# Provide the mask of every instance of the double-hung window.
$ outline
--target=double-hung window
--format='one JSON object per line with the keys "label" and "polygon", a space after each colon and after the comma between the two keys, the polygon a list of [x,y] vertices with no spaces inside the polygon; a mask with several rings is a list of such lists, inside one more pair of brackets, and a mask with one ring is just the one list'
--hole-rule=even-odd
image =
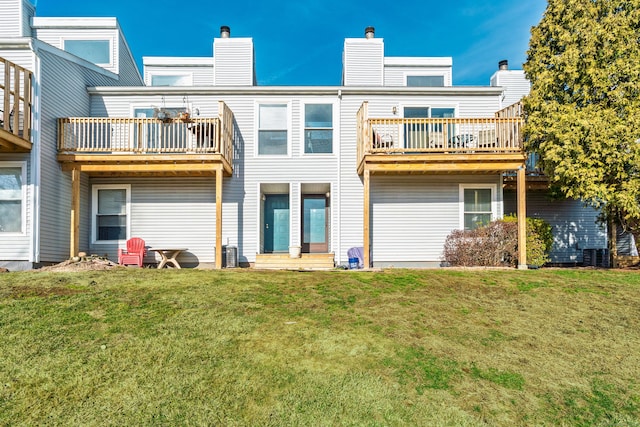
{"label": "double-hung window", "polygon": [[288,108],[287,104],[260,104],[258,108],[258,155],[286,155],[288,152],[288,120],[287,115]]}
{"label": "double-hung window", "polygon": [[2,162],[0,165],[0,233],[24,233],[25,211],[25,162]]}
{"label": "double-hung window", "polygon": [[130,211],[130,185],[97,185],[93,187],[93,201],[92,205],[93,213],[92,218],[93,222],[92,232],[93,242],[126,240],[129,235]]}
{"label": "double-hung window", "polygon": [[480,185],[461,185],[460,191],[462,210],[461,214],[462,218],[462,225],[465,230],[471,230],[485,225],[497,217],[495,198],[496,185],[488,185],[484,186]]}
{"label": "double-hung window", "polygon": [[333,153],[333,104],[306,104],[304,112],[305,116],[304,141],[304,154],[321,153]]}

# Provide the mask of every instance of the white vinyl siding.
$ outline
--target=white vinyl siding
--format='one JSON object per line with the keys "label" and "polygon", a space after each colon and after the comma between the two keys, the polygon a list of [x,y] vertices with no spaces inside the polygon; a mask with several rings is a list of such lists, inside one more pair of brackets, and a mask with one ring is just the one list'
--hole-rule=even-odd
{"label": "white vinyl siding", "polygon": [[214,77],[213,76],[213,58],[201,57],[203,58],[189,57],[185,58],[175,57],[143,57],[144,77],[145,85],[152,86],[152,76],[172,75],[177,76],[189,76],[189,85],[194,86],[213,86]]}
{"label": "white vinyl siding", "polygon": [[527,95],[530,90],[530,83],[522,70],[499,70],[491,77],[491,86],[499,86],[504,88],[504,95],[502,99],[502,107],[506,107],[520,101],[522,97]]}
{"label": "white vinyl siding", "polygon": [[214,43],[214,86],[252,86],[254,83],[254,61],[253,42],[251,38],[227,38],[229,39],[215,38]]}
{"label": "white vinyl siding", "polygon": [[407,76],[443,76],[443,84],[446,88],[452,86],[452,66],[425,66],[421,67],[417,66],[405,66],[385,65],[384,72],[384,86],[407,86]]}
{"label": "white vinyl siding", "polygon": [[23,36],[20,26],[21,22],[21,9],[23,0],[4,0],[0,2],[0,38],[20,37]]}
{"label": "white vinyl siding", "polygon": [[[383,95],[343,94],[341,101],[337,93],[322,95],[290,95],[286,89],[282,94],[266,95],[256,88],[255,93],[221,94],[213,87],[198,94],[190,93],[189,100],[194,109],[198,108],[202,117],[216,117],[218,113],[218,101],[223,100],[233,112],[238,131],[233,177],[224,178],[223,207],[223,243],[238,247],[239,262],[253,262],[260,247],[260,187],[261,183],[284,184],[291,190],[291,242],[296,245],[300,240],[300,195],[313,184],[328,184],[331,188],[330,252],[334,252],[337,263],[346,263],[346,253],[349,248],[363,245],[363,183],[356,170],[356,142],[355,115],[363,100],[369,101],[369,117],[394,117],[392,107],[400,105],[430,105],[435,107],[456,106],[457,115],[463,117],[491,116],[499,107],[499,93],[466,94],[462,93],[429,95]],[[258,104],[288,104],[289,156],[258,156]],[[190,248],[185,257],[192,253],[202,262],[213,259],[213,240],[181,240],[176,227],[153,227],[153,221],[169,221],[179,215],[159,218],[152,215],[142,220],[145,225],[143,236],[135,224],[139,220],[138,209],[147,208],[136,203],[139,192],[135,179],[125,181],[132,183],[132,233],[141,237],[156,236],[149,245],[163,245],[163,235],[175,245]],[[305,104],[334,104],[334,155],[304,155],[304,108]],[[128,117],[132,114],[131,105],[158,105],[159,99],[154,93],[133,95],[111,94],[96,92],[91,95],[92,116]],[[159,198],[158,206],[165,208],[163,199],[172,190],[186,195],[193,191],[204,191],[208,197],[214,197],[214,180],[201,187],[188,178],[173,178],[170,186],[150,181],[146,190],[154,193],[147,196]],[[181,222],[181,229],[199,228],[203,233],[215,232],[212,218],[214,207],[208,206],[206,217]],[[393,238],[394,230],[382,230],[390,236],[385,243],[388,253],[396,253],[396,260],[403,259],[403,242]],[[405,189],[402,182],[413,181],[418,188],[423,181],[421,177],[413,176],[402,179],[388,190],[393,194],[402,193]],[[165,94],[165,105],[182,105],[183,95],[178,92]],[[454,205],[458,203],[458,175],[447,191]],[[479,182],[497,183],[500,179],[492,174],[489,178],[479,175],[465,180],[470,183]],[[412,203],[398,206],[399,219],[406,212],[412,212]],[[173,209],[185,211],[186,202],[176,202],[166,204]],[[458,208],[447,221],[453,221],[451,228],[458,228]],[[93,253],[111,253],[111,249],[92,248]],[[439,260],[440,249],[434,249],[435,261]],[[442,90],[454,92],[453,87]],[[451,181],[450,176],[441,179]],[[378,240],[382,234],[372,237]]]}
{"label": "white vinyl siding", "polygon": [[[131,178],[126,180],[126,184],[116,184],[113,179],[97,178],[92,181],[94,186],[110,185],[116,187],[127,185],[131,188],[129,237],[139,237],[145,240],[146,247],[183,247],[189,249],[180,255],[179,260],[182,266],[196,265],[200,263],[211,263],[215,261],[216,199],[214,178],[159,178]],[[232,179],[224,182],[223,197],[226,203],[223,207],[223,226],[224,244],[238,244],[238,206],[241,205],[229,187]],[[94,242],[90,248],[93,253],[106,254],[112,259],[116,259],[118,246],[124,247],[124,242]],[[159,262],[159,257],[153,251],[146,255],[144,263]]]}
{"label": "white vinyl siding", "polygon": [[383,86],[384,50],[384,46],[383,39],[373,39],[346,39],[344,43],[343,73],[343,82],[344,86]]}
{"label": "white vinyl siding", "polygon": [[[39,40],[65,51],[64,46],[66,40],[109,40],[109,58],[110,60],[108,64],[98,64],[100,67],[117,74],[119,73],[120,45],[119,39],[120,33],[118,29],[116,20],[109,18],[98,18],[95,20],[103,20],[106,25],[113,26],[110,28],[93,28],[87,25],[83,28],[72,28],[73,23],[68,22],[70,18],[40,18],[36,17],[34,20],[34,34]],[[87,23],[92,24],[90,19]]]}
{"label": "white vinyl siding", "polygon": [[[403,176],[375,176],[371,177],[371,201],[372,223],[371,227],[372,257],[375,266],[438,266],[442,261],[443,246],[446,238],[453,230],[461,228],[460,221],[462,214],[462,207],[460,201],[460,186],[472,187],[476,185],[496,189],[501,179],[500,175],[441,177]],[[501,198],[497,197],[495,202],[496,216],[501,215]]]}

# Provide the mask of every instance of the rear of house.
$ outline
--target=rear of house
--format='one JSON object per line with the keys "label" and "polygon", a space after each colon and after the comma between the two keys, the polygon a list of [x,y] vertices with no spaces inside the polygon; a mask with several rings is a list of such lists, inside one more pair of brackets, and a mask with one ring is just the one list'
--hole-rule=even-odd
{"label": "rear of house", "polygon": [[[0,169],[7,184],[1,203],[11,221],[12,232],[1,231],[0,262],[13,268],[28,268],[41,263],[59,262],[82,251],[114,258],[130,237],[142,237],[148,247],[187,247],[179,256],[182,266],[217,267],[239,264],[265,268],[327,268],[347,264],[347,250],[362,247],[366,266],[441,266],[444,240],[453,229],[474,227],[525,205],[526,157],[522,149],[521,118],[504,113],[505,98],[519,100],[523,79],[494,78],[490,87],[456,87],[452,80],[452,60],[448,57],[411,58],[385,56],[384,43],[369,26],[362,38],[346,38],[344,43],[342,85],[336,86],[280,87],[256,85],[253,40],[248,37],[231,37],[228,26],[213,41],[213,56],[200,58],[144,57],[144,71],[140,74],[115,18],[34,18],[33,4],[15,0],[10,21],[24,24],[5,27],[0,57],[10,59],[30,73],[34,122],[27,138],[11,136],[0,152]],[[592,243],[600,230],[586,225],[594,217],[561,205],[562,215],[582,215],[586,226],[575,232]],[[558,263],[579,258],[579,251],[570,255],[562,242],[575,238],[565,235],[556,246]],[[518,178],[510,190],[503,190],[507,174]],[[145,263],[157,263],[158,255],[148,250]]]}

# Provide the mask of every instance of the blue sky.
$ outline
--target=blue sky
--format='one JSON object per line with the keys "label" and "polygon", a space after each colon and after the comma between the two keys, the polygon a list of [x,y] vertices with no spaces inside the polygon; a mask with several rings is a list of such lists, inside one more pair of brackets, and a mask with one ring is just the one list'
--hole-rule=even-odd
{"label": "blue sky", "polygon": [[487,85],[500,60],[507,59],[512,69],[519,69],[525,61],[531,27],[539,22],[546,5],[546,0],[440,1],[390,1],[370,0],[365,2],[348,0],[298,1],[253,1],[241,0],[221,1],[111,0],[103,2],[92,0],[37,0],[37,16],[75,17],[84,16],[117,17],[134,56],[141,68],[142,56],[212,56],[212,38],[218,37],[220,25],[231,26],[231,37],[252,37],[254,42],[257,78],[260,85],[340,85],[344,37],[363,37],[365,26],[375,26],[377,38],[384,38],[386,56],[453,56],[453,85]]}

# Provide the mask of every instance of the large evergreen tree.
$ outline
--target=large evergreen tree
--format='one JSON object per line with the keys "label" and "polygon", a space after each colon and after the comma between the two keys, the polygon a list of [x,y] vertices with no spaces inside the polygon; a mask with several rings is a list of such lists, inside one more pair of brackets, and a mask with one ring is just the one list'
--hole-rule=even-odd
{"label": "large evergreen tree", "polygon": [[526,130],[528,150],[540,153],[542,165],[552,187],[566,196],[578,199],[603,210],[607,218],[632,230],[637,235],[640,223],[640,0],[550,0],[541,22],[532,31],[528,56],[524,69],[532,85],[531,93],[524,101],[527,118]]}

